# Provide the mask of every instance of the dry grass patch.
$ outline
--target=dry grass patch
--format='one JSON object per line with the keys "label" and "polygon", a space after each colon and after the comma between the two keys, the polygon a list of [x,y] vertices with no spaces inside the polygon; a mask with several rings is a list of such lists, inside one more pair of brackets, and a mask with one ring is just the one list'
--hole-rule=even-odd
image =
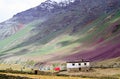
{"label": "dry grass patch", "polygon": [[22,77],[26,77],[36,79],[89,79],[91,78],[86,78],[74,77],[69,76],[69,77],[56,76],[47,76],[35,75],[23,74],[18,74],[6,73],[0,73],[1,74],[9,75],[14,76],[18,77],[16,76]]}

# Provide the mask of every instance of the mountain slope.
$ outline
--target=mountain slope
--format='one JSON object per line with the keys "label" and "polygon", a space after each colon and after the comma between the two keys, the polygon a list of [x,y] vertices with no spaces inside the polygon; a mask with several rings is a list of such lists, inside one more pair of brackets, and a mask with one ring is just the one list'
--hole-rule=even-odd
{"label": "mountain slope", "polygon": [[[14,62],[19,61],[18,63],[29,60],[34,60],[34,62],[57,62],[55,61],[63,62],[77,60],[84,59],[92,61],[100,61],[118,57],[120,56],[120,49],[119,51],[120,43],[120,1],[118,0],[97,0],[99,1],[93,0],[77,0],[69,2],[63,3],[64,2],[57,3],[49,0],[45,2],[36,7],[23,12],[17,14],[13,16],[13,18],[7,21],[0,24],[1,30],[2,30],[4,31],[0,33],[1,35],[0,37],[4,37],[0,42],[0,56],[1,62]],[[14,28],[13,25],[18,29],[20,29],[13,33],[11,32],[14,32],[8,29],[13,28]],[[10,32],[9,36],[5,37],[8,33],[7,32]],[[10,22],[7,27],[6,22]],[[18,27],[19,24],[23,25],[21,26],[23,27]],[[8,31],[4,30],[6,27]]]}

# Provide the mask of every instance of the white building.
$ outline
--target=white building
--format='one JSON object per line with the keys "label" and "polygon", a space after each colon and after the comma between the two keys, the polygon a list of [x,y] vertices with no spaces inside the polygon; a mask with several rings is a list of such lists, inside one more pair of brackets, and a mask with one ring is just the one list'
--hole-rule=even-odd
{"label": "white building", "polygon": [[73,72],[84,71],[89,71],[90,67],[90,62],[89,61],[85,61],[81,60],[83,61],[77,61],[67,62],[67,69],[69,72]]}

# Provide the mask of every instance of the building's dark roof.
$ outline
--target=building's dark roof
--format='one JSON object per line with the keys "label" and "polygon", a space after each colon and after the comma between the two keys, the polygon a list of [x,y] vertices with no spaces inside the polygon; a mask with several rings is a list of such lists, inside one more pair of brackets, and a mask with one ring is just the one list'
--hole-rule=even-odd
{"label": "building's dark roof", "polygon": [[76,63],[87,62],[91,62],[86,60],[80,59],[82,60],[80,60],[68,61],[65,63]]}

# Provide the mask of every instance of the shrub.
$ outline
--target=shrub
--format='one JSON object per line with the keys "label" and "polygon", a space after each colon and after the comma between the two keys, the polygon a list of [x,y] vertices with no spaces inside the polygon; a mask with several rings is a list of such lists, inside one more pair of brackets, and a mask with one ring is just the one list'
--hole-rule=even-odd
{"label": "shrub", "polygon": [[99,77],[95,79],[118,79],[120,78],[109,76],[107,77]]}
{"label": "shrub", "polygon": [[32,79],[30,78],[17,76],[11,76],[3,74],[0,74],[0,79]]}

